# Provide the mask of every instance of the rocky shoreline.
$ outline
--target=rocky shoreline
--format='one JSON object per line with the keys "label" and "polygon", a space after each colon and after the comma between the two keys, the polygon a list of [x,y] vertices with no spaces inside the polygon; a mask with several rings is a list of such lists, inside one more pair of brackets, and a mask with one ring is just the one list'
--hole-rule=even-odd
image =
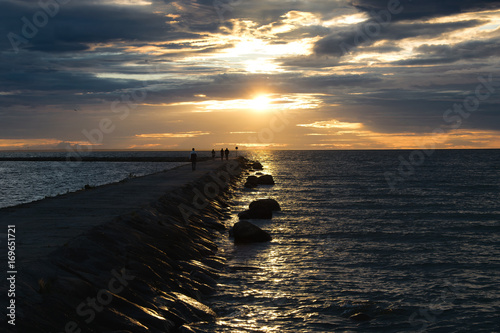
{"label": "rocky shoreline", "polygon": [[122,332],[194,332],[188,324],[214,320],[216,316],[213,310],[203,304],[203,297],[213,292],[225,259],[217,255],[217,246],[214,241],[226,227],[222,221],[230,217],[230,199],[244,168],[248,167],[248,160],[239,157],[238,162],[230,163],[188,185],[166,194],[153,204],[117,218],[110,222],[95,227],[59,248],[18,275],[16,300],[17,314],[15,327],[17,332]]}

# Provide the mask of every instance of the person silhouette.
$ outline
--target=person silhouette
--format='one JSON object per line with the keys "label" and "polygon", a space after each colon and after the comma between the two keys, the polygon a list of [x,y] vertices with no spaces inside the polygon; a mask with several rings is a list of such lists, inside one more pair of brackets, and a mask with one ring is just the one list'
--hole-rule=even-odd
{"label": "person silhouette", "polygon": [[228,160],[229,152],[228,148],[226,148],[225,152],[226,160]]}
{"label": "person silhouette", "polygon": [[211,154],[212,152],[212,159],[216,159],[215,158],[216,153],[214,149],[213,148]]}
{"label": "person silhouette", "polygon": [[196,167],[197,157],[197,153],[195,152],[195,148],[192,148],[191,154],[190,155],[190,159],[192,163],[192,171],[195,171]]}
{"label": "person silhouette", "polygon": [[223,160],[224,156],[224,151],[222,147],[220,151],[221,160]]}

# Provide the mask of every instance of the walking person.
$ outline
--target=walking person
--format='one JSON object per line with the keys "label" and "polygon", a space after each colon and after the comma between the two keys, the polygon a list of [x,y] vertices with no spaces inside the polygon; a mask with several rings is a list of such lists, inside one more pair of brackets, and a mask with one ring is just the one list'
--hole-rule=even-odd
{"label": "walking person", "polygon": [[222,147],[220,151],[221,160],[223,160],[224,156],[224,151]]}
{"label": "walking person", "polygon": [[226,148],[225,152],[226,160],[228,160],[229,152],[228,148]]}
{"label": "walking person", "polygon": [[211,154],[212,152],[212,158],[214,161],[216,153],[214,149],[213,148]]}
{"label": "walking person", "polygon": [[197,153],[195,152],[195,148],[192,148],[191,155],[190,153],[190,158],[192,165],[192,171],[195,171],[196,167],[197,157]]}

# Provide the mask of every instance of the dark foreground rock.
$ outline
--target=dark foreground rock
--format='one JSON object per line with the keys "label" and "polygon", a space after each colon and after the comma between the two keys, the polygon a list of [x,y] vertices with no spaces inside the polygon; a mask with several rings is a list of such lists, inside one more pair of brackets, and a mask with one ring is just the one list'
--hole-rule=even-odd
{"label": "dark foreground rock", "polygon": [[261,163],[259,162],[253,162],[251,166],[254,170],[263,170],[263,167]]}
{"label": "dark foreground rock", "polygon": [[254,176],[248,176],[246,181],[244,185],[244,187],[249,188],[254,188],[258,186],[258,177]]}
{"label": "dark foreground rock", "polygon": [[273,240],[269,233],[263,230],[257,226],[247,221],[240,221],[235,224],[232,229],[231,233],[234,238],[234,243],[243,243],[264,242]]}
{"label": "dark foreground rock", "polygon": [[274,199],[268,198],[269,199],[264,199],[256,200],[250,203],[249,208],[251,210],[260,210],[262,209],[274,211],[281,211],[281,208],[278,202]]}
{"label": "dark foreground rock", "polygon": [[[236,187],[236,182],[228,182],[223,189],[222,185],[218,196],[210,199],[203,208],[195,205],[196,193],[201,193],[207,183],[213,180],[209,175],[169,193],[152,204],[98,226],[73,239],[47,256],[29,264],[29,269],[23,269],[23,274],[18,275],[16,295],[16,332],[107,332],[118,331],[139,333],[144,332],[178,332],[181,327],[185,328],[191,323],[215,320],[216,313],[203,303],[204,296],[213,292],[224,260],[216,255],[217,247],[214,241],[224,227],[219,221],[230,215],[227,208],[230,190]],[[254,232],[254,237],[264,239],[265,234]]]}
{"label": "dark foreground rock", "polygon": [[277,201],[273,199],[262,199],[251,202],[249,206],[249,209],[239,213],[238,216],[240,220],[253,219],[271,219],[273,215],[273,211],[280,211],[281,207]]}
{"label": "dark foreground rock", "polygon": [[263,185],[274,185],[275,183],[272,175],[264,175],[259,177],[258,178],[258,184]]}
{"label": "dark foreground rock", "polygon": [[243,185],[247,188],[253,188],[258,186],[259,185],[274,185],[275,183],[272,175],[263,175],[259,177],[255,176],[251,175],[253,176],[248,176],[245,184]]}

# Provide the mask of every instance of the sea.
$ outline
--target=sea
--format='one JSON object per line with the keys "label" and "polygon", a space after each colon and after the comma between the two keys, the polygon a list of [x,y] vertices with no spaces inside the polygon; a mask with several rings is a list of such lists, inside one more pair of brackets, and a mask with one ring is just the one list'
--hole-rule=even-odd
{"label": "sea", "polygon": [[179,162],[153,162],[149,163],[139,162],[82,162],[78,157],[92,157],[113,159],[126,157],[141,158],[153,157],[154,158],[163,157],[167,158],[184,156],[188,158],[190,152],[160,152],[138,151],[97,151],[78,154],[62,151],[56,152],[18,151],[0,152],[0,158],[20,159],[27,158],[60,158],[67,159],[74,158],[73,162],[47,161],[0,161],[0,208],[9,207],[42,199],[80,190],[86,186],[93,187],[122,181],[128,178],[145,176],[174,168],[187,163]]}
{"label": "sea", "polygon": [[[446,150],[426,151],[393,150],[387,151],[247,151],[246,157],[260,161],[264,166],[263,173],[272,175],[277,184],[250,189],[240,186],[234,191],[231,208],[233,218],[224,222],[229,225],[238,221],[236,214],[246,209],[251,201],[263,198],[275,198],[283,210],[275,213],[272,219],[250,221],[272,234],[273,241],[266,243],[237,245],[224,233],[218,240],[219,254],[228,260],[216,292],[204,301],[218,313],[218,319],[211,323],[201,323],[191,326],[199,332],[500,332],[500,150]],[[0,162],[1,204],[6,207],[60,192],[77,190],[86,184],[98,184],[119,181],[130,174],[143,175],[175,166],[169,164],[86,162],[73,169],[54,169],[49,162]]]}

